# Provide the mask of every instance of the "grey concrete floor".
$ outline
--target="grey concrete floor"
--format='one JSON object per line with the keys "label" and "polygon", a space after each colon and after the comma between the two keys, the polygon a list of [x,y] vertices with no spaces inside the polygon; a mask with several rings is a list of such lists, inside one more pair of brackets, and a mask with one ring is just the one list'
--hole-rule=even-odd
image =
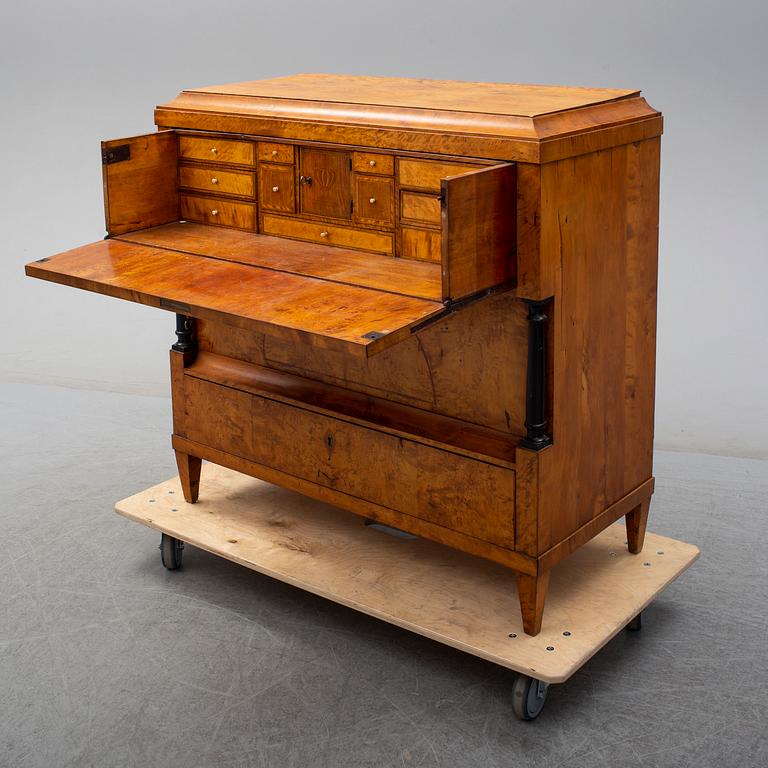
{"label": "grey concrete floor", "polygon": [[157,534],[113,514],[114,501],[175,474],[169,443],[169,400],[27,385],[0,385],[0,765],[7,768],[86,766],[280,767],[463,766],[711,766],[768,767],[768,534],[768,462],[675,453],[658,453],[651,529],[698,544],[703,557],[646,612],[643,632],[618,636],[566,684],[553,687],[544,713],[535,723],[517,723],[510,712],[512,673],[188,547],[182,572],[167,572],[160,566]]}

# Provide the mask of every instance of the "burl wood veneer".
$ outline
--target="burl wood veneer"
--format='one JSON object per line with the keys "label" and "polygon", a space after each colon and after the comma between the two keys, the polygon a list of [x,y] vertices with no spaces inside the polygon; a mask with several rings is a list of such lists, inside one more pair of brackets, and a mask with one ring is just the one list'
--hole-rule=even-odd
{"label": "burl wood veneer", "polygon": [[526,633],[539,632],[551,568],[620,517],[626,517],[629,552],[641,552],[652,490],[660,116],[636,91],[315,75],[298,76],[186,91],[154,112],[159,132],[102,144],[107,239],[27,265],[28,275],[170,310],[177,315],[177,340],[171,351],[174,445],[186,501],[197,500],[202,458],[295,490],[361,515],[515,569]]}

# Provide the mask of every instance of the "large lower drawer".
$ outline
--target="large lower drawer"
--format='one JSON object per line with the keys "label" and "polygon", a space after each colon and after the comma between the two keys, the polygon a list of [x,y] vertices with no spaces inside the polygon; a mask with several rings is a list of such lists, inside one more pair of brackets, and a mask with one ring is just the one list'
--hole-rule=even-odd
{"label": "large lower drawer", "polygon": [[514,471],[283,403],[188,376],[184,377],[184,428],[188,439],[341,492],[510,549],[514,548],[515,475]]}

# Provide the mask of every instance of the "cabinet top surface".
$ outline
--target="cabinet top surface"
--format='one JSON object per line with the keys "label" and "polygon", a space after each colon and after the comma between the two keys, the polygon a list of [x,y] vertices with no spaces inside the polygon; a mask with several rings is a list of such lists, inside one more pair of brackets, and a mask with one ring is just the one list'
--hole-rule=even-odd
{"label": "cabinet top surface", "polygon": [[638,90],[433,80],[326,74],[301,74],[277,78],[184,90],[175,98],[155,109],[155,123],[161,128],[218,131],[290,139],[338,143],[410,151],[425,151],[502,160],[540,163],[659,135],[663,127],[660,113],[648,105]]}
{"label": "cabinet top surface", "polygon": [[415,109],[442,110],[526,117],[534,117],[612,101],[638,95],[638,90],[501,83],[490,83],[326,74],[297,74],[297,75],[223,85],[188,89],[185,93],[202,93],[232,96],[296,100]]}

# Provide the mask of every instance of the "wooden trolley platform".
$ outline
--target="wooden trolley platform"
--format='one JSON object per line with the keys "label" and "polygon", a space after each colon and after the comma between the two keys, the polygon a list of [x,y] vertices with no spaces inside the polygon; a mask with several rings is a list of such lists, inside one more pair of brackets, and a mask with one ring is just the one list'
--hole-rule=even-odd
{"label": "wooden trolley platform", "polygon": [[[368,525],[358,516],[208,462],[203,467],[205,492],[196,504],[185,503],[177,477],[121,501],[116,506],[117,513],[167,534],[169,541],[183,541],[277,579],[515,671],[539,684],[563,683],[616,634],[622,630],[700,555],[694,545],[649,533],[642,554],[633,555],[627,552],[623,522],[611,526],[555,568],[541,632],[535,637],[524,634],[518,606],[514,571],[422,539],[393,536]],[[178,566],[170,554],[163,552],[166,567]]]}

